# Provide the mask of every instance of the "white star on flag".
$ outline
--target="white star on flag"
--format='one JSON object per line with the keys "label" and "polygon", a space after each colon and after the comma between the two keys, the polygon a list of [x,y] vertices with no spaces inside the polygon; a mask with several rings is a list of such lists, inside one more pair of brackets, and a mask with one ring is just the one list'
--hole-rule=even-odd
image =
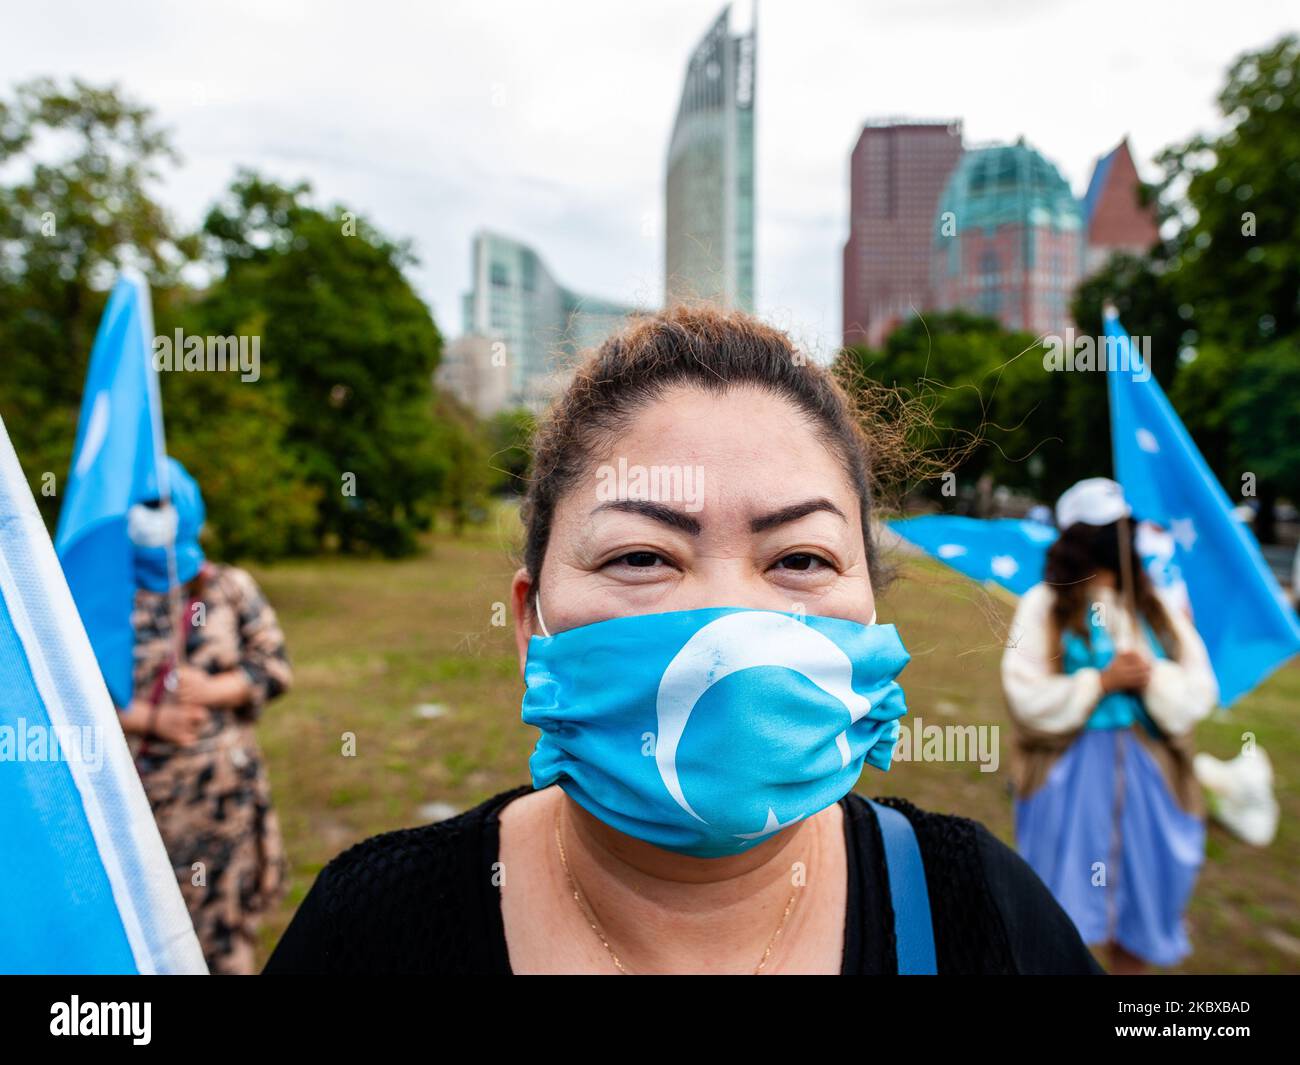
{"label": "white star on flag", "polygon": [[937,550],[938,557],[945,559],[959,557],[967,553],[967,547],[956,544],[943,544]]}
{"label": "white star on flag", "polygon": [[1154,454],[1160,452],[1159,442],[1153,433],[1149,430],[1145,428],[1138,428],[1135,434],[1138,445],[1143,451]]}
{"label": "white star on flag", "polygon": [[1019,571],[1019,565],[1015,559],[1010,556],[1000,555],[994,557],[991,561],[991,571],[996,576],[1005,579],[1013,577]]}

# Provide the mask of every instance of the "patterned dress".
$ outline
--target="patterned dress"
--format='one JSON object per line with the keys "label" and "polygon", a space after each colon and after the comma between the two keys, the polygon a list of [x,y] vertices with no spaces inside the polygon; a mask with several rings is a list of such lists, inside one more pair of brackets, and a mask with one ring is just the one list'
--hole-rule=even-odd
{"label": "patterned dress", "polygon": [[[266,702],[285,691],[292,680],[283,637],[274,612],[249,574],[235,567],[205,563],[198,598],[182,602],[186,664],[213,674],[242,668],[254,691],[249,703],[233,709],[214,709],[196,744],[184,747],[156,738],[129,738],[140,776],[210,970],[222,974],[255,973],[254,944],[260,916],[279,902],[285,890],[285,860],[278,818],[272,806],[268,776],[253,728]],[[136,632],[134,678],[136,697],[159,697],[175,646],[168,596],[138,589],[132,623]]]}

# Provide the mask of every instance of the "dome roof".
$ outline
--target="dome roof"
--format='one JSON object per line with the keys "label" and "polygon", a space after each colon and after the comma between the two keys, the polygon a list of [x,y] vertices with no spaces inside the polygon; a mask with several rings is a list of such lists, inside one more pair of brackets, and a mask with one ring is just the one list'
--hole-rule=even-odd
{"label": "dome roof", "polygon": [[970,150],[964,154],[951,175],[940,198],[935,227],[936,235],[940,235],[944,212],[953,212],[958,231],[975,227],[989,228],[1009,224],[1065,230],[1079,230],[1083,224],[1082,211],[1068,184],[1056,167],[1022,140],[1015,144]]}

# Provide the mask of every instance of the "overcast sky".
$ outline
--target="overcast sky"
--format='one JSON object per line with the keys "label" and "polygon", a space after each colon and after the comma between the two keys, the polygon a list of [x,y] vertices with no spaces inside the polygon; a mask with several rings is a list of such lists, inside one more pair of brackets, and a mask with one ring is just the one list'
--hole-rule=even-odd
{"label": "overcast sky", "polygon": [[[662,184],[665,153],[688,53],[723,5],[717,0],[435,0],[425,3],[262,0],[6,4],[0,51],[5,93],[16,80],[42,74],[117,82],[157,111],[184,157],[161,193],[179,221],[192,226],[242,163],[287,181],[307,178],[324,201],[343,201],[393,236],[412,238],[422,261],[414,279],[447,337],[460,333],[459,296],[469,285],[469,239],[475,228],[491,228],[534,244],[560,282],[580,291],[655,306],[662,298]],[[962,118],[968,143],[1014,140],[1020,134],[1057,164],[1080,195],[1095,159],[1127,133],[1146,177],[1160,148],[1216,123],[1214,100],[1229,62],[1241,51],[1267,44],[1300,21],[1294,0],[1144,2],[1137,0],[763,0],[758,13],[757,310],[820,353],[839,342],[841,249],[846,236],[848,156],[863,120],[872,117]]]}

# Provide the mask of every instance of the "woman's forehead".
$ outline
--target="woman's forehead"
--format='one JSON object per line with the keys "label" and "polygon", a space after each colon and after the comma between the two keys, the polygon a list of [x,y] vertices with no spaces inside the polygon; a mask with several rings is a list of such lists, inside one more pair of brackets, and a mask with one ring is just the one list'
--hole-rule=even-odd
{"label": "woman's forehead", "polygon": [[837,462],[812,420],[789,399],[755,386],[740,386],[720,392],[690,387],[673,388],[637,410],[620,433],[606,439],[602,455],[592,457],[604,462],[616,462],[620,457],[667,462],[694,462],[708,464],[751,465],[775,470],[787,467],[831,466]]}
{"label": "woman's forehead", "polygon": [[[751,520],[813,500],[824,500],[831,506],[811,509],[853,517],[859,510],[859,501],[844,466],[809,420],[789,402],[759,389],[737,390],[717,395],[690,389],[667,395],[646,408],[595,457],[561,504],[572,519],[584,521],[610,511],[610,501],[631,500],[660,502],[683,512]],[[630,513],[628,509],[613,508],[615,513]]]}

